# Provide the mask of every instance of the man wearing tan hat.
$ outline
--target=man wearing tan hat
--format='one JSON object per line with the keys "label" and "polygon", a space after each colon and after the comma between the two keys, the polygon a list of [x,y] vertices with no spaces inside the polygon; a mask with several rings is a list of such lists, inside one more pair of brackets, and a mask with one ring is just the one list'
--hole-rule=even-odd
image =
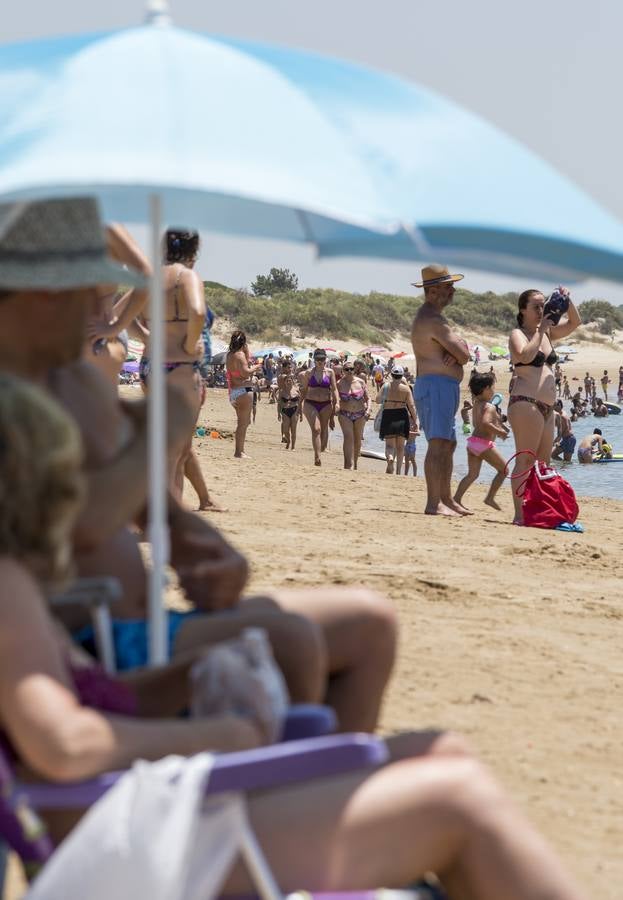
{"label": "man wearing tan hat", "polygon": [[455,290],[454,284],[463,278],[463,274],[451,274],[446,267],[435,264],[422,268],[422,281],[413,285],[424,288],[425,301],[416,314],[412,328],[412,342],[417,364],[417,374],[413,392],[419,420],[428,442],[424,466],[427,489],[426,514],[453,516],[471,514],[452,499],[451,484],[453,456],[456,445],[455,419],[459,404],[463,367],[469,360],[469,350],[466,342],[452,331],[442,312],[452,301]]}

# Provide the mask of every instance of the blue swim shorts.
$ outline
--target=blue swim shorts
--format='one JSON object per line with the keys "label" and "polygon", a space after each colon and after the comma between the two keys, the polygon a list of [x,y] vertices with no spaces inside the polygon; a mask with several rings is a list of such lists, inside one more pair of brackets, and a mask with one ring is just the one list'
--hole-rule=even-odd
{"label": "blue swim shorts", "polygon": [[564,454],[573,454],[577,442],[574,435],[567,435],[561,439],[560,444],[560,448]]}
{"label": "blue swim shorts", "polygon": [[[115,650],[117,669],[121,671],[146,666],[149,658],[149,645],[148,626],[145,619],[133,619],[127,620],[113,619],[113,638]],[[168,644],[169,656],[172,655],[176,637],[179,630],[183,623],[189,619],[206,614],[198,610],[183,612],[168,610],[167,615]],[[73,633],[73,638],[89,652],[96,657],[95,635],[92,625],[88,625]]]}
{"label": "blue swim shorts", "polygon": [[417,376],[413,390],[413,394],[420,425],[425,435],[427,440],[440,439],[456,442],[455,418],[458,410],[460,395],[460,384],[455,379],[445,375],[431,375]]}

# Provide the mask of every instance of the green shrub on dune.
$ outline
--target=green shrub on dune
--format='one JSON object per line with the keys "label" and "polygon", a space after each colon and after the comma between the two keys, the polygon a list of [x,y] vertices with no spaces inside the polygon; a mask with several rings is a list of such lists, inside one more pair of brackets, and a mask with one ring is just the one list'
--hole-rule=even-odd
{"label": "green shrub on dune", "polygon": [[[368,294],[359,294],[328,288],[310,288],[255,295],[242,289],[235,289],[213,282],[204,282],[206,301],[218,317],[228,318],[255,339],[278,342],[294,332],[304,337],[308,335],[343,340],[350,339],[372,344],[386,344],[397,335],[408,337],[413,317],[423,300],[423,296],[400,296],[373,291]],[[517,293],[497,294],[493,292],[477,293],[459,288],[447,315],[450,321],[463,329],[505,335],[516,325]],[[610,333],[615,328],[623,328],[623,308],[614,307],[606,301],[591,300],[582,304],[580,310],[584,322],[597,322],[601,333]],[[270,270],[279,273],[284,272],[295,278],[288,270]]]}

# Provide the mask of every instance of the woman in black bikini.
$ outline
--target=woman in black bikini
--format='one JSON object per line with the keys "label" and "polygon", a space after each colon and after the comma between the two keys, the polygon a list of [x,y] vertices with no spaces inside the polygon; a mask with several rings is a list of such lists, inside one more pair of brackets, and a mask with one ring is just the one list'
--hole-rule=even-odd
{"label": "woman in black bikini", "polygon": [[277,407],[278,419],[281,423],[281,438],[287,449],[295,450],[296,436],[299,418],[300,388],[298,380],[292,369],[292,364],[289,359],[285,359],[282,364],[281,373],[278,377],[278,390]]}
{"label": "woman in black bikini", "polygon": [[325,451],[328,444],[328,437],[329,427],[332,431],[335,426],[335,413],[339,403],[335,374],[332,369],[326,367],[327,352],[321,349],[316,349],[313,356],[314,362],[313,368],[303,376],[301,388],[301,399],[299,409],[299,420],[301,420],[304,412],[310,426],[314,453],[314,462],[316,466],[321,466],[321,452]]}
{"label": "woman in black bikini", "polygon": [[[192,449],[192,439],[200,408],[202,383],[199,369],[204,350],[202,336],[206,313],[203,283],[193,270],[199,251],[199,236],[197,232],[168,231],[165,237],[163,279],[165,295],[165,369],[168,381],[182,391],[187,402],[196,413],[193,428],[183,446],[169,461],[171,485],[181,500],[183,488],[185,466]],[[150,321],[146,318],[144,334],[145,347],[140,366],[140,377],[144,387],[148,389],[151,364],[149,342]]]}
{"label": "woman in black bikini", "polygon": [[[523,292],[518,299],[517,327],[511,332],[509,346],[514,375],[508,409],[508,419],[514,435],[516,450],[531,450],[538,459],[548,463],[551,457],[555,430],[555,417],[553,413],[553,406],[556,399],[556,388],[554,368],[557,358],[551,341],[568,337],[581,323],[576,307],[570,301],[567,313],[555,326],[548,317],[542,316],[546,298],[542,292],[532,289]],[[530,468],[534,460],[530,454],[522,454],[516,458],[513,475],[519,476]],[[521,498],[515,495],[519,480],[511,481],[515,511],[514,523],[523,524]]]}

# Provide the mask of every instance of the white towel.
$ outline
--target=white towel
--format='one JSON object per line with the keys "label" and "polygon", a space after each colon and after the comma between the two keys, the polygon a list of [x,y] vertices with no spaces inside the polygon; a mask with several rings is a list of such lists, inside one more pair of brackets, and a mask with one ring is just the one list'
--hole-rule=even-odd
{"label": "white towel", "polygon": [[203,753],[190,758],[171,756],[154,763],[138,762],[92,807],[79,824],[59,847],[27,893],[27,900],[137,900],[207,900],[218,895],[236,857],[245,823],[244,801],[237,795],[221,795],[206,802],[204,795],[213,760],[211,754]]}

